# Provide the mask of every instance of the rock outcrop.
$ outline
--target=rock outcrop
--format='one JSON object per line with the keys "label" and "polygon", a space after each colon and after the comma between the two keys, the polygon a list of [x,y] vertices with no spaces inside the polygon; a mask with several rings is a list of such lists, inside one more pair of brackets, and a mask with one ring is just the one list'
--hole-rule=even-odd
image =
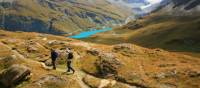
{"label": "rock outcrop", "polygon": [[116,81],[117,80],[105,79],[98,78],[88,75],[83,78],[83,82],[92,88],[136,88],[138,87],[128,85],[128,84],[121,83]]}
{"label": "rock outcrop", "polygon": [[41,88],[53,86],[57,88],[64,88],[65,85],[67,81],[57,76],[52,74],[47,74],[49,75],[46,75],[34,82],[33,85],[34,87]]}
{"label": "rock outcrop", "polygon": [[19,62],[15,56],[13,55],[14,56],[9,56],[1,58],[0,61],[1,65],[0,63],[0,70],[9,68],[9,67],[18,62]]}
{"label": "rock outcrop", "polygon": [[99,74],[103,76],[117,75],[118,74],[117,69],[119,69],[122,64],[117,58],[118,57],[116,57],[111,53],[105,53],[101,55],[100,55],[98,60],[96,61],[96,65],[99,71]]}
{"label": "rock outcrop", "polygon": [[130,44],[119,44],[114,46],[113,47],[113,51],[117,53],[120,53],[125,56],[132,56],[135,52],[136,54],[136,50],[132,47],[134,46]]}
{"label": "rock outcrop", "polygon": [[115,55],[114,53],[109,53],[102,51],[98,49],[91,49],[86,52],[90,53],[92,55],[97,57],[98,58],[95,63],[96,67],[98,71],[97,73],[101,76],[105,76],[103,77],[110,76],[114,76],[118,74],[117,69],[118,69],[123,65]]}
{"label": "rock outcrop", "polygon": [[162,13],[163,11],[165,15],[180,16],[198,16],[198,15],[200,11],[200,1],[198,0],[163,0],[163,3],[169,3],[169,4],[163,7],[160,11]]}
{"label": "rock outcrop", "polygon": [[0,74],[0,84],[1,84],[0,86],[2,86],[6,88],[8,88],[13,87],[19,83],[21,83],[21,82],[26,80],[30,78],[31,71],[30,68],[27,67],[22,65],[14,65],[5,70]]}

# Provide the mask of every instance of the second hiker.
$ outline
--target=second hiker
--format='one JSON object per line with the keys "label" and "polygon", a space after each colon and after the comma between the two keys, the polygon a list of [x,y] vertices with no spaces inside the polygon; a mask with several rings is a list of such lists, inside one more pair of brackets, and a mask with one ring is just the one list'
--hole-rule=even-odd
{"label": "second hiker", "polygon": [[66,49],[67,57],[66,56],[67,64],[67,72],[70,72],[72,70],[74,74],[75,71],[72,67],[71,63],[72,64],[73,57],[74,59],[73,53],[71,49],[72,48],[68,48]]}

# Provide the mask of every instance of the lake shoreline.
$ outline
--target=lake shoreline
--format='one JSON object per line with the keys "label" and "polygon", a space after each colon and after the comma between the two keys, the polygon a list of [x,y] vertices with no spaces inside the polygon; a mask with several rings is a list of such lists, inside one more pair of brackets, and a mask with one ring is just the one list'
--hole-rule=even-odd
{"label": "lake shoreline", "polygon": [[109,31],[113,30],[112,29],[111,27],[107,27],[102,29],[96,30],[98,29],[92,29],[89,31],[85,31],[75,35],[69,36],[69,38],[80,39],[88,38],[89,37],[98,33]]}

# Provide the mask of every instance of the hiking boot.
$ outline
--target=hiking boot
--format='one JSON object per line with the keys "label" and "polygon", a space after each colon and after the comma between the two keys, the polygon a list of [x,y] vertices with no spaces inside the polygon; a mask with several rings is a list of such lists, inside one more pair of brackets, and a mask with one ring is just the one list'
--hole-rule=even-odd
{"label": "hiking boot", "polygon": [[53,67],[53,70],[56,70],[56,67]]}

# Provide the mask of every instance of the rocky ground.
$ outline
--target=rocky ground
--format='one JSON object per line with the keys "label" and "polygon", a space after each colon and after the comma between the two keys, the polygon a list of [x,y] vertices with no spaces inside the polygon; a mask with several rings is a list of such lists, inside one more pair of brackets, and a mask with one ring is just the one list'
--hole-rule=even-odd
{"label": "rocky ground", "polygon": [[[84,42],[63,37],[44,34],[33,33],[15,32],[16,33],[0,30],[0,86],[2,88],[10,88],[14,87],[19,88],[200,88],[200,59],[195,57],[170,52],[159,49],[151,49],[145,48],[132,44],[120,44],[111,46]],[[73,49],[75,57],[73,64],[76,70],[75,74],[66,73],[66,68],[65,57],[63,52],[65,47],[70,47]],[[51,63],[49,56],[50,50],[51,48],[56,49],[60,53],[59,58],[57,61],[57,70],[52,70]]]}

